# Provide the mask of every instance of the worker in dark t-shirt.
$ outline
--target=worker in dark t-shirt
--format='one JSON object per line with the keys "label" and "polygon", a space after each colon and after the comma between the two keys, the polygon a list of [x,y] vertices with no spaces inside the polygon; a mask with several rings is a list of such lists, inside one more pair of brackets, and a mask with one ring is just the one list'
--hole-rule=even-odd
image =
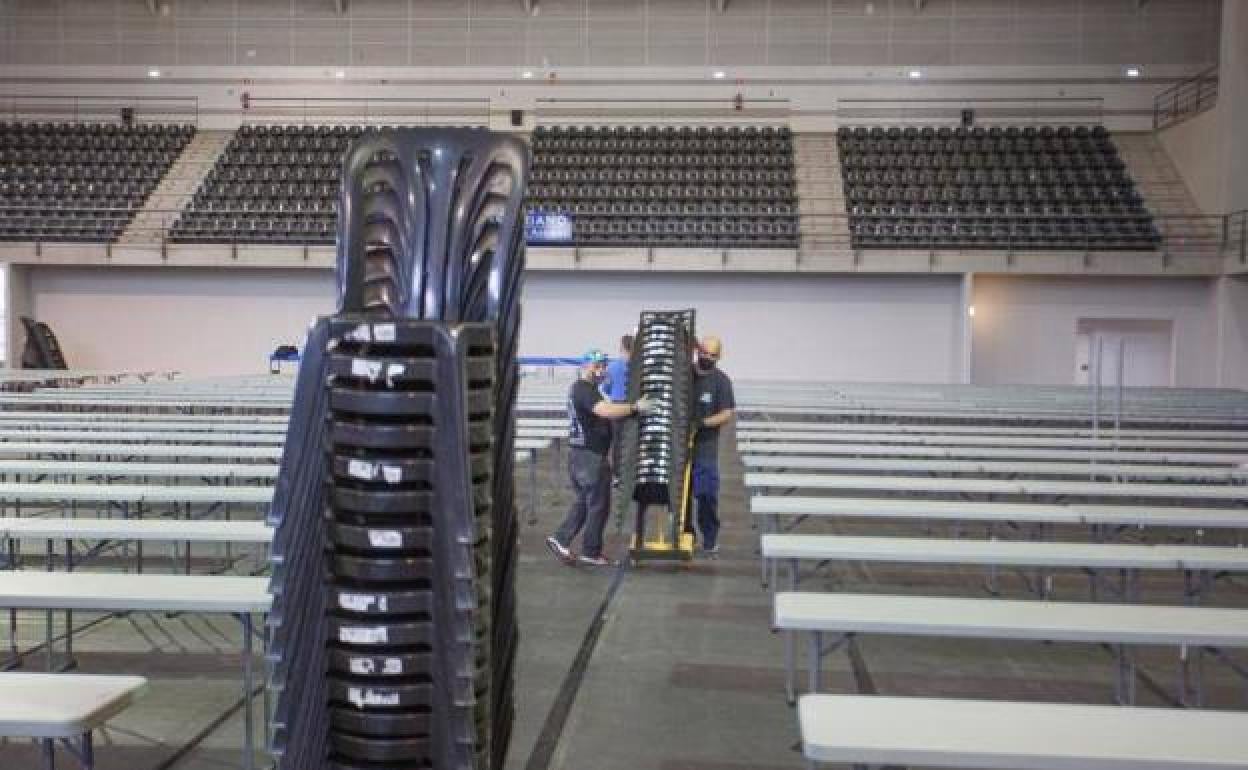
{"label": "worker in dark t-shirt", "polygon": [[[652,402],[644,397],[633,403],[613,403],[605,399],[600,390],[607,369],[607,356],[601,350],[592,349],[583,356],[580,374],[569,390],[568,399],[569,433],[568,465],[574,500],[567,515],[554,534],[546,538],[546,545],[555,556],[566,563],[580,563],[592,566],[606,566],[611,562],[602,555],[603,533],[609,512],[611,473],[608,458],[612,438],[611,421],[648,413],[652,408]],[[571,543],[583,529],[583,551],[578,558],[570,549]]]}
{"label": "worker in dark t-shirt", "polygon": [[719,473],[718,464],[718,440],[720,428],[732,420],[735,413],[735,402],[731,379],[717,366],[722,353],[722,342],[718,337],[706,336],[698,344],[695,367],[693,412],[695,423],[691,493],[696,503],[697,529],[701,531],[703,553],[713,556],[718,553],[718,536],[720,525],[718,514]]}

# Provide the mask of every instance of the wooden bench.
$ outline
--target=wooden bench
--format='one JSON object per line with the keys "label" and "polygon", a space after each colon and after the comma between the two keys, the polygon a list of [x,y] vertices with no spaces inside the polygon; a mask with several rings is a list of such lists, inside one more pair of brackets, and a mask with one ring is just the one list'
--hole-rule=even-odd
{"label": "wooden bench", "polygon": [[147,679],[135,676],[102,676],[71,674],[0,673],[0,736],[35,739],[40,743],[44,769],[55,769],[55,745],[59,740],[86,770],[94,769],[93,731],[127,708],[147,691]]}
{"label": "wooden bench", "polygon": [[803,751],[811,769],[818,763],[918,766],[940,768],[994,768],[1001,770],[1242,770],[1248,766],[1248,713],[1089,705],[870,696],[814,695],[801,697],[798,709]]}

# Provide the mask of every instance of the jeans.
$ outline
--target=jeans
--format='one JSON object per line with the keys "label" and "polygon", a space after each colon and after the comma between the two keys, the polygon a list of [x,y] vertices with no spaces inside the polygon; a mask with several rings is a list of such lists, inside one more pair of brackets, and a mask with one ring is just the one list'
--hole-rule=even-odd
{"label": "jeans", "polygon": [[701,531],[703,548],[709,550],[716,548],[720,525],[718,509],[719,475],[717,465],[700,463],[695,460],[692,470],[692,492],[695,502],[697,529]]}
{"label": "jeans", "polygon": [[568,458],[569,475],[575,498],[565,518],[554,534],[555,539],[566,548],[583,529],[583,555],[594,558],[601,556],[604,530],[608,517],[610,504],[611,472],[607,457],[582,448],[570,448]]}

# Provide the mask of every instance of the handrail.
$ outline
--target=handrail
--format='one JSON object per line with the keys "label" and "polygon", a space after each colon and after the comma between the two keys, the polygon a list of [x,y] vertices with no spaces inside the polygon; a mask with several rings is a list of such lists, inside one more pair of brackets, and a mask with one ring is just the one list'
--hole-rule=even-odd
{"label": "handrail", "polygon": [[1153,108],[1153,126],[1155,130],[1163,128],[1210,109],[1216,104],[1218,92],[1218,67],[1214,65],[1178,83],[1163,90],[1154,97]]}
{"label": "handrail", "polygon": [[195,96],[166,96],[72,95],[68,96],[0,94],[0,116],[7,120],[25,122],[56,122],[70,119],[76,122],[105,123],[121,123],[122,108],[133,110],[133,119],[139,123],[199,123],[199,99]]}

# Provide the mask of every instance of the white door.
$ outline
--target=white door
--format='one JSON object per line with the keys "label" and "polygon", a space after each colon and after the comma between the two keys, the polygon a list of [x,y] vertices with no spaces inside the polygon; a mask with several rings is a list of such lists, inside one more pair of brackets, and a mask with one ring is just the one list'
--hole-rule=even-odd
{"label": "white door", "polygon": [[1102,386],[1113,387],[1118,385],[1121,371],[1122,385],[1140,387],[1165,387],[1173,385],[1172,322],[1164,320],[1136,319],[1078,319],[1075,346],[1075,384],[1088,385],[1094,381],[1098,351],[1101,364],[1100,382]]}

